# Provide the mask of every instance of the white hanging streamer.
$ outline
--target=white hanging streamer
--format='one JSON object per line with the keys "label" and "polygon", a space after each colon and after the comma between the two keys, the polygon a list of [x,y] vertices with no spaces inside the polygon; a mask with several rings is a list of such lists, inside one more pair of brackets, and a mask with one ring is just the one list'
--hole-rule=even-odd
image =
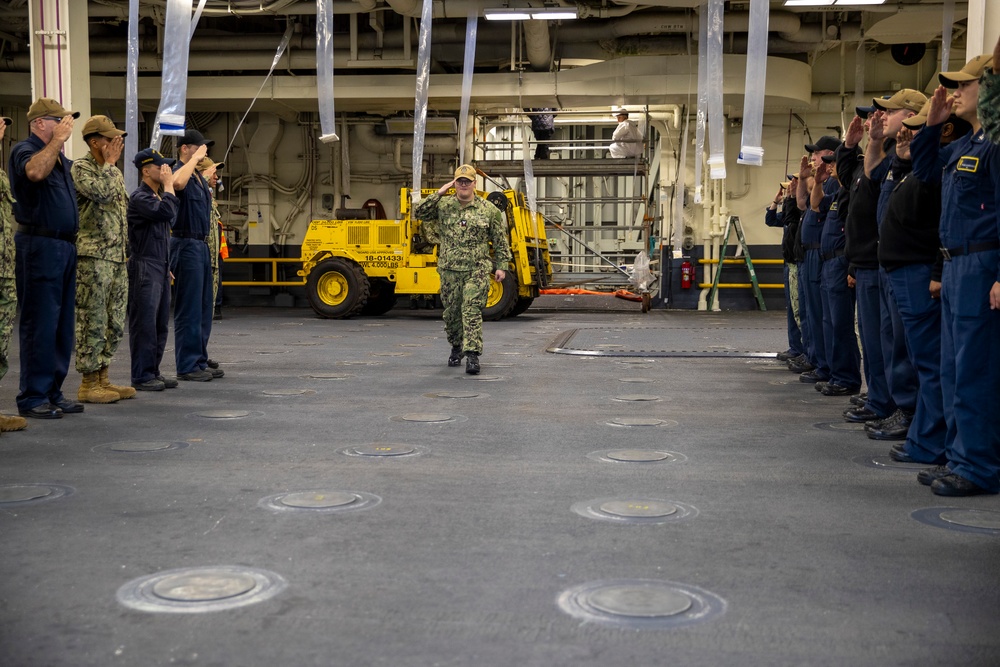
{"label": "white hanging streamer", "polygon": [[[138,49],[139,0],[129,0],[128,38],[127,47],[126,104],[126,110],[125,165],[129,164],[138,152],[138,108],[137,95]],[[137,188],[139,179],[139,170],[126,168],[124,172],[127,192],[131,193]]]}
{"label": "white hanging streamer", "polygon": [[411,194],[411,198],[414,203],[419,200],[422,176],[422,168],[424,141],[426,125],[429,76],[433,0],[423,0],[420,28],[418,40],[418,58],[416,78],[416,86],[414,120],[414,136],[412,158],[412,166],[413,182]]}
{"label": "white hanging streamer", "polygon": [[945,0],[943,8],[942,27],[941,71],[948,71],[950,68],[950,54],[954,21],[955,5],[955,0]]}
{"label": "white hanging streamer", "polygon": [[192,32],[191,22],[192,0],[167,0],[166,14],[163,41],[163,53],[161,83],[161,98],[150,146],[158,151],[162,135],[183,135],[185,129],[186,93],[190,36]]}
{"label": "white hanging streamer", "polygon": [[723,106],[723,55],[722,51],[723,33],[723,0],[708,0],[707,64],[708,104],[708,113],[709,155],[708,162],[710,179],[719,180],[726,178],[725,155],[725,138]]}
{"label": "white hanging streamer", "polygon": [[531,134],[530,123],[525,120],[519,125],[522,141],[522,151],[524,167],[525,190],[529,209],[533,218],[537,208],[536,187],[531,156],[529,149],[529,135]]}
{"label": "white hanging streamer", "polygon": [[763,110],[764,110],[769,14],[769,0],[751,0],[750,9],[748,42],[741,149],[737,162],[753,166],[762,166],[764,153],[762,145]]}
{"label": "white hanging streamer", "polygon": [[317,34],[316,41],[317,63],[317,92],[321,130],[320,139],[323,143],[331,143],[339,140],[336,131],[336,123],[334,99],[334,62],[333,39],[333,13],[332,0],[317,0]]}
{"label": "white hanging streamer", "polygon": [[707,51],[707,0],[703,0],[699,13],[698,70],[698,85],[697,90],[698,96],[696,124],[694,175],[694,203],[701,203],[703,196],[703,170],[707,109],[707,72],[708,68]]}
{"label": "white hanging streamer", "polygon": [[469,110],[472,87],[477,36],[478,14],[478,9],[476,5],[470,4],[467,20],[465,52],[464,57],[462,91],[459,126],[460,164],[466,164],[465,155]]}
{"label": "white hanging streamer", "polygon": [[199,3],[195,11],[191,24],[189,39],[192,39],[198,22],[202,14],[204,8],[208,0],[199,0]]}

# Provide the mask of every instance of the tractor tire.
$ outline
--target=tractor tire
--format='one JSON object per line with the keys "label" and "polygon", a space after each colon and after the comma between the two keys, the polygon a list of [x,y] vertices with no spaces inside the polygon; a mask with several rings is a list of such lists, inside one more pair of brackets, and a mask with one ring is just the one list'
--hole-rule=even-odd
{"label": "tractor tire", "polygon": [[498,282],[491,279],[486,305],[482,310],[483,319],[487,321],[497,321],[508,315],[517,304],[518,292],[518,284],[516,276],[513,271],[507,270],[503,281]]}
{"label": "tractor tire", "polygon": [[331,258],[321,262],[310,272],[306,285],[306,295],[311,306],[316,313],[324,318],[337,319],[348,318],[360,313],[369,297],[370,289],[369,281],[360,265],[350,260],[342,258]]}
{"label": "tractor tire", "polygon": [[515,317],[523,313],[528,310],[534,300],[534,297],[523,297],[519,296],[514,307],[506,317]]}
{"label": "tractor tire", "polygon": [[384,314],[393,308],[396,302],[395,287],[395,283],[383,278],[373,278],[369,280],[370,286],[370,292],[367,301],[361,309],[360,314],[364,316],[379,316]]}

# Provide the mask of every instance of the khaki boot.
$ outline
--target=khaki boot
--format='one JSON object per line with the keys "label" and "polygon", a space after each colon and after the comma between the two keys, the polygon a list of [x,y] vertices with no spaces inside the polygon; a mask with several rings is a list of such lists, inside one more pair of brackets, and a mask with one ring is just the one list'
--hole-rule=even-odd
{"label": "khaki boot", "polygon": [[99,383],[101,388],[118,394],[121,399],[126,399],[133,398],[136,394],[136,390],[132,387],[120,386],[111,384],[108,376],[109,366],[103,366],[99,372]]}
{"label": "khaki boot", "polygon": [[100,386],[99,371],[84,373],[81,385],[78,391],[78,401],[85,403],[107,404],[115,402],[119,400],[120,396],[115,392],[105,389]]}
{"label": "khaki boot", "polygon": [[10,415],[0,414],[0,431],[17,431],[25,429],[27,425],[27,422],[25,418],[18,415]]}

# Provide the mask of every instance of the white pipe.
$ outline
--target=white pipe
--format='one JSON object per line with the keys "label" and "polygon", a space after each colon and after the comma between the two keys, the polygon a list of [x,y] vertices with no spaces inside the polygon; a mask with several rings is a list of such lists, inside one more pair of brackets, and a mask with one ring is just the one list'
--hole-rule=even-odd
{"label": "white pipe", "polygon": [[[354,137],[363,148],[371,152],[388,156],[394,153],[395,148],[393,142],[397,140],[406,144],[408,152],[413,141],[412,137],[380,136],[375,133],[374,125],[369,124],[353,125]],[[436,154],[452,154],[458,151],[458,141],[456,137],[450,136],[428,135],[424,137],[424,152]]]}

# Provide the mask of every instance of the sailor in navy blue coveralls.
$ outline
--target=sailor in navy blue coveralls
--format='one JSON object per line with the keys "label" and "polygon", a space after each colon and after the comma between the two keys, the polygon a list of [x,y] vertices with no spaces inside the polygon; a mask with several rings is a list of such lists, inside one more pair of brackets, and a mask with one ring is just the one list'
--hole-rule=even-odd
{"label": "sailor in navy blue coveralls", "polygon": [[[959,88],[951,98],[943,86],[934,93],[927,124],[910,146],[916,175],[923,180],[942,179],[942,212],[940,224],[940,240],[945,261],[942,276],[942,306],[941,383],[947,427],[946,448],[947,465],[923,471],[917,477],[939,495],[969,495],[1000,492],[1000,413],[995,402],[1000,390],[1000,228],[1000,148],[985,137],[976,113],[980,74],[991,61],[982,55],[957,73],[940,73],[942,83]],[[945,147],[940,146],[941,130],[951,111],[973,124],[973,132]]]}

